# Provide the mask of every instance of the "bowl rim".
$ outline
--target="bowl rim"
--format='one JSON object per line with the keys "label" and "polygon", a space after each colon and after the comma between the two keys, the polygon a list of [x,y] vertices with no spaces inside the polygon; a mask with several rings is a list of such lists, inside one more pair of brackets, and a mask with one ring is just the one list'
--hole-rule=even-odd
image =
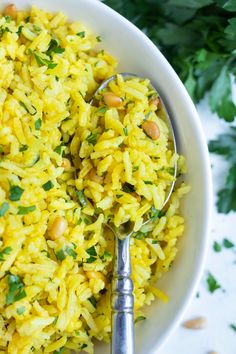
{"label": "bowl rim", "polygon": [[[193,103],[186,89],[177,74],[164,56],[156,46],[144,33],[128,20],[124,17],[99,0],[69,0],[67,4],[72,3],[76,6],[81,6],[83,3],[92,7],[94,7],[104,12],[109,16],[111,16],[120,22],[137,36],[139,40],[144,42],[154,57],[162,62],[168,75],[172,76],[176,86],[180,91],[186,106],[191,113],[191,119],[196,128],[199,143],[198,144],[202,159],[202,167],[204,171],[205,191],[206,192],[203,207],[205,211],[205,217],[202,223],[203,236],[201,238],[197,260],[195,266],[195,271],[189,284],[189,288],[184,297],[178,309],[171,320],[173,321],[166,326],[165,332],[156,340],[149,353],[150,354],[155,354],[165,343],[177,327],[182,319],[193,297],[200,282],[205,267],[210,235],[210,230],[213,202],[213,190],[209,154],[206,141],[200,119]],[[22,2],[24,7],[26,4],[30,6],[34,5],[39,7],[40,1],[38,0],[27,0]],[[0,6],[1,8],[10,2],[9,1],[3,0]],[[21,4],[20,0],[16,0],[15,2]]]}

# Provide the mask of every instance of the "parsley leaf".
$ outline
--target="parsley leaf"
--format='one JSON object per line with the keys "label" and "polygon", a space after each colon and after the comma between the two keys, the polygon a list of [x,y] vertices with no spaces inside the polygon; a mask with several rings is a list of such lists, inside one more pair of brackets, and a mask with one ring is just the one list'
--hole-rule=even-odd
{"label": "parsley leaf", "polygon": [[87,205],[87,201],[83,191],[81,190],[77,191],[76,190],[76,194],[82,207],[85,207]]}
{"label": "parsley leaf", "polygon": [[35,130],[40,130],[42,124],[42,120],[40,118],[36,120],[34,126],[35,126]]}
{"label": "parsley leaf", "polygon": [[221,189],[218,193],[217,208],[220,213],[229,213],[231,210],[236,211],[236,153],[235,155],[236,147],[236,127],[230,127],[230,131],[226,133],[219,136],[217,140],[213,140],[209,142],[208,146],[210,152],[219,154],[225,157],[229,162],[231,164],[228,172],[226,180],[225,187]]}
{"label": "parsley leaf", "polygon": [[22,315],[25,311],[27,309],[23,306],[18,308],[17,309],[16,311],[18,315]]}
{"label": "parsley leaf", "polygon": [[146,320],[146,317],[142,316],[138,316],[135,320],[135,322],[134,320],[135,324],[141,321]]}
{"label": "parsley leaf", "polygon": [[9,305],[15,302],[20,300],[25,297],[26,297],[26,293],[24,289],[24,285],[21,279],[18,275],[9,274],[7,278],[8,286],[9,287],[8,292],[6,296],[6,304]]}
{"label": "parsley leaf", "polygon": [[10,192],[9,199],[12,201],[18,201],[20,200],[22,195],[24,191],[25,190],[20,187],[15,185],[12,185],[10,188]]}
{"label": "parsley leaf", "polygon": [[79,33],[75,34],[81,38],[85,38],[85,31],[80,31],[82,32],[77,32]]}
{"label": "parsley leaf", "polygon": [[223,242],[223,246],[228,249],[235,247],[234,246],[234,244],[229,240],[225,238],[224,238]]}
{"label": "parsley leaf", "polygon": [[29,213],[34,211],[36,208],[36,207],[37,206],[33,205],[28,207],[20,206],[18,208],[18,213],[16,214],[21,215],[25,215]]}
{"label": "parsley leaf", "polygon": [[86,138],[86,142],[87,140],[90,144],[95,145],[97,141],[97,135],[99,134],[94,134],[91,132]]}
{"label": "parsley leaf", "polygon": [[66,50],[60,46],[57,40],[53,39],[52,38],[49,44],[49,47],[46,53],[47,55],[51,57],[52,55],[52,53],[56,53],[61,54]]}
{"label": "parsley leaf", "polygon": [[210,272],[209,271],[207,278],[208,290],[212,293],[214,293],[217,289],[221,288],[221,286]]}
{"label": "parsley leaf", "polygon": [[0,217],[4,216],[8,210],[9,208],[9,204],[7,202],[3,202],[0,206]]}
{"label": "parsley leaf", "polygon": [[229,326],[235,333],[236,331],[236,324],[230,324]]}
{"label": "parsley leaf", "polygon": [[222,248],[220,244],[219,243],[215,241],[213,245],[213,248],[215,252],[221,252]]}
{"label": "parsley leaf", "polygon": [[40,66],[44,66],[44,65],[48,67],[48,69],[52,69],[56,67],[57,65],[58,64],[53,62],[53,61],[43,58],[39,55],[36,53],[34,53],[35,58],[38,65]]}
{"label": "parsley leaf", "polygon": [[48,191],[54,187],[54,183],[53,185],[52,181],[48,180],[50,181],[48,181],[42,185],[42,188],[46,191]]}
{"label": "parsley leaf", "polygon": [[5,247],[1,252],[0,250],[0,261],[5,261],[5,257],[3,256],[8,255],[11,253],[12,249],[12,248],[8,246],[9,247]]}

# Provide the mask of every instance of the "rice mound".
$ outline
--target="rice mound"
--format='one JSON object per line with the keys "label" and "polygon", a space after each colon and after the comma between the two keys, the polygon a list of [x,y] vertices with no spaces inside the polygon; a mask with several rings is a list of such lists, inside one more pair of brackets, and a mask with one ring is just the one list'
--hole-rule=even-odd
{"label": "rice mound", "polygon": [[[114,238],[110,231],[104,228],[104,223],[110,221],[118,227],[129,220],[133,222],[136,233],[131,240],[132,276],[134,283],[135,315],[136,321],[143,318],[142,308],[156,298],[168,302],[168,296],[156,287],[157,281],[170,267],[177,253],[177,240],[184,232],[184,220],[179,211],[180,199],[190,188],[183,183],[177,184],[168,204],[161,210],[168,188],[174,179],[173,168],[178,161],[178,175],[185,172],[183,157],[174,154],[169,143],[169,133],[161,106],[157,110],[150,102],[153,94],[149,86],[149,81],[132,78],[124,81],[119,75],[111,82],[106,90],[122,98],[122,105],[118,108],[107,107],[104,103],[102,93],[97,96],[97,106],[90,106],[89,101],[102,81],[115,74],[117,62],[110,54],[100,48],[101,37],[93,35],[87,27],[77,22],[69,22],[63,13],[53,14],[45,12],[33,6],[30,11],[18,12],[15,20],[7,16],[0,17],[0,256],[0,353],[23,354],[32,353],[60,353],[72,350],[93,353],[93,338],[108,342],[111,330],[110,292]],[[143,132],[142,122],[146,120],[151,120],[159,126],[160,136],[155,142]],[[66,228],[62,236],[54,239],[50,238],[50,232],[57,217],[63,217],[66,222]],[[153,222],[142,228],[142,223],[148,216]],[[70,165],[65,169],[65,161]]]}

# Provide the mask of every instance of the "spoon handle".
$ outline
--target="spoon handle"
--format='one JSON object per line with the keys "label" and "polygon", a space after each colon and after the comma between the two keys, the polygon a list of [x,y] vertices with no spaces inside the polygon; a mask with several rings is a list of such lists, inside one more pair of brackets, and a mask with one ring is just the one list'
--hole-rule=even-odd
{"label": "spoon handle", "polygon": [[131,273],[130,250],[129,248],[130,244],[130,238],[129,236],[123,239],[120,239],[115,235],[115,255],[113,272],[112,289],[112,337],[111,354],[134,354],[134,326],[133,305],[134,301],[132,292],[133,290],[133,284],[130,278]]}

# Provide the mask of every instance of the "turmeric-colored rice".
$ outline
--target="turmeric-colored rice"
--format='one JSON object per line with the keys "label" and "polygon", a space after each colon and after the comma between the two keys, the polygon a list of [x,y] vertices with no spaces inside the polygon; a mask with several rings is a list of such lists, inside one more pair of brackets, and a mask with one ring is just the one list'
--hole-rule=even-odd
{"label": "turmeric-colored rice", "polygon": [[[111,222],[117,227],[130,220],[134,223],[135,233],[131,240],[132,276],[134,283],[135,319],[142,319],[144,305],[149,305],[155,298],[168,302],[168,297],[158,286],[158,280],[170,267],[177,253],[177,240],[184,232],[184,219],[179,213],[180,199],[190,188],[183,184],[177,184],[168,204],[161,210],[169,187],[174,180],[174,166],[178,161],[178,174],[184,173],[184,159],[175,154],[169,142],[169,131],[164,119],[164,112],[160,104],[155,105],[148,80],[131,78],[124,81],[119,74],[97,98],[97,104],[92,106],[88,103],[101,82],[116,73],[117,62],[109,53],[96,47],[102,38],[94,36],[87,27],[77,22],[69,23],[63,13],[53,14],[45,12],[33,6],[30,11],[18,12],[15,20],[9,16],[1,16],[0,21],[0,353],[22,354],[35,353],[65,353],[71,350],[93,353],[93,338],[108,342],[111,330],[110,311],[110,291],[114,237],[104,226],[104,222]],[[142,122],[149,120],[158,125],[160,136],[154,141],[142,130]],[[104,103],[104,92],[110,92],[123,99],[119,107],[110,107]],[[145,218],[152,218],[152,223],[140,228]],[[61,229],[56,228],[56,223],[60,223]]]}

